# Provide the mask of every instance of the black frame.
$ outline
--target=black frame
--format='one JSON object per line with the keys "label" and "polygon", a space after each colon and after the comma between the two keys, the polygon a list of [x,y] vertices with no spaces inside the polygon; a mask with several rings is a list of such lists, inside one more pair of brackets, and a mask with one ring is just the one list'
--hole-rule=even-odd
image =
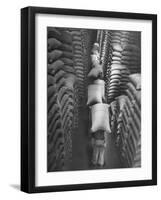
{"label": "black frame", "polygon": [[[65,9],[55,8],[33,7],[28,7],[21,9],[21,190],[29,193],[44,192],[63,191],[74,190],[95,189],[106,188],[127,187],[136,186],[157,185],[157,15],[151,14],[126,13],[120,12],[109,12],[105,11]],[[130,19],[148,20],[152,20],[152,180],[127,181],[116,182],[98,183],[84,184],[70,185],[52,186],[48,186],[36,187],[35,184],[35,14],[54,14],[78,16],[102,17]]]}

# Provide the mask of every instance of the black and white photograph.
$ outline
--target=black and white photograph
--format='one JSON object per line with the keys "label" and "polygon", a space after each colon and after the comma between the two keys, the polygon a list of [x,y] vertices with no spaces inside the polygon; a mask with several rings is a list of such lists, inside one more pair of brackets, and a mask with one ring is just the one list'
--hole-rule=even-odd
{"label": "black and white photograph", "polygon": [[53,27],[49,26],[47,29],[47,36],[46,40],[47,48],[47,172],[62,171],[127,168],[137,168],[141,167],[141,152],[142,148],[141,143],[142,134],[141,129],[141,51],[141,31],[95,29],[58,27]]}
{"label": "black and white photograph", "polygon": [[21,153],[22,157],[21,168],[21,186],[23,192],[50,192],[76,190],[112,188],[121,187],[153,185],[157,185],[157,109],[156,105],[157,85],[157,46],[156,39],[157,19],[156,15],[146,14],[84,10],[35,7],[22,8],[22,20],[21,25],[22,35],[21,44],[22,62],[21,66],[22,84],[21,94],[22,106]]}

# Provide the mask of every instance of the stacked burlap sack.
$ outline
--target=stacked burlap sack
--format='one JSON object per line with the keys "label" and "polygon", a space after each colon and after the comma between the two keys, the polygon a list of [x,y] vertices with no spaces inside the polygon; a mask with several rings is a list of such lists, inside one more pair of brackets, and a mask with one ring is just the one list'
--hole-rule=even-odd
{"label": "stacked burlap sack", "polygon": [[[116,101],[119,106],[118,110],[119,114],[117,112],[117,118],[115,122],[117,125],[117,129],[115,133],[116,135],[116,143],[120,150],[121,156],[123,160],[127,167],[140,167],[141,165],[141,79],[140,74],[133,74],[129,76],[129,82],[127,85],[127,89],[125,95],[120,95],[122,96],[117,97]],[[113,113],[116,114],[116,111]]]}
{"label": "stacked burlap sack", "polygon": [[98,79],[94,81],[93,82],[93,83],[88,85],[88,96],[87,105],[90,106],[97,103],[103,103],[104,100],[105,102],[105,84],[104,80]]}
{"label": "stacked burlap sack", "polygon": [[92,68],[88,75],[89,78],[91,83],[88,86],[88,96],[87,105],[88,105],[90,109],[91,121],[91,126],[90,131],[92,134],[92,140],[93,152],[92,161],[93,165],[97,165],[102,166],[104,165],[104,158],[106,143],[106,134],[110,132],[109,115],[109,105],[104,103],[105,101],[105,82],[100,78],[103,78],[103,71],[102,66],[100,63],[99,44],[95,43],[92,50],[91,60],[92,64]]}
{"label": "stacked burlap sack", "polygon": [[72,155],[72,143],[71,136],[73,129],[75,99],[74,95],[76,80],[75,70],[73,66],[73,56],[72,37],[70,33],[64,29],[48,28],[48,68],[47,66],[48,74],[48,87],[47,91],[48,95],[47,103],[48,109],[48,119],[47,123],[48,131],[48,153],[47,157],[48,161],[48,171],[63,170],[69,167]]}

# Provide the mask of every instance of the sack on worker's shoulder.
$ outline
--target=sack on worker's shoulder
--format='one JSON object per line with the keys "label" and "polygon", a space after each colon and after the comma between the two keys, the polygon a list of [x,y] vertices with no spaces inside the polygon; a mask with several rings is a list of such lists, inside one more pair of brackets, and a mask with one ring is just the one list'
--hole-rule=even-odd
{"label": "sack on worker's shoulder", "polygon": [[91,107],[91,113],[92,123],[91,132],[95,132],[99,130],[102,130],[108,133],[112,132],[111,131],[110,127],[110,123],[109,108],[110,106],[107,104],[100,103],[96,104],[92,106]]}
{"label": "sack on worker's shoulder", "polygon": [[104,102],[105,100],[105,81],[100,79],[96,79],[93,83],[94,84],[100,85],[101,89],[102,87],[102,94]]}
{"label": "sack on worker's shoulder", "polygon": [[95,52],[99,52],[99,43],[95,43],[94,42],[93,47],[91,51],[94,55]]}
{"label": "sack on worker's shoulder", "polygon": [[94,67],[98,66],[100,62],[99,57],[99,55],[96,51],[94,55],[93,53],[91,56],[91,62],[93,67]]}
{"label": "sack on worker's shoulder", "polygon": [[92,84],[88,86],[88,99],[87,104],[88,106],[98,103],[102,103],[103,98],[104,100],[104,95],[102,87],[102,85],[94,84]]}
{"label": "sack on worker's shoulder", "polygon": [[92,68],[88,75],[89,78],[94,78],[95,79],[104,77],[103,76],[103,71],[101,67],[96,67]]}

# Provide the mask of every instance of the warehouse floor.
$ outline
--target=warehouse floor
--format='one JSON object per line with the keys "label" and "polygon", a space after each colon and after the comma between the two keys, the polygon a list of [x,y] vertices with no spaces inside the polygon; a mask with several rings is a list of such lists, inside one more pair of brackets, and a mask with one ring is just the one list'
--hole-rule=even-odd
{"label": "warehouse floor", "polygon": [[[97,169],[101,167],[93,167],[91,163],[92,153],[91,148],[89,141],[90,141],[90,136],[88,132],[88,112],[87,108],[85,108],[81,107],[80,112],[79,123],[78,128],[75,132],[72,139],[73,143],[72,152],[73,152],[72,165],[70,170],[78,170]],[[107,136],[107,141],[108,141],[105,154],[105,165],[100,169],[108,169],[119,168],[123,168],[123,165],[120,160],[118,152],[114,143],[114,139],[112,135],[113,134],[111,134]]]}

